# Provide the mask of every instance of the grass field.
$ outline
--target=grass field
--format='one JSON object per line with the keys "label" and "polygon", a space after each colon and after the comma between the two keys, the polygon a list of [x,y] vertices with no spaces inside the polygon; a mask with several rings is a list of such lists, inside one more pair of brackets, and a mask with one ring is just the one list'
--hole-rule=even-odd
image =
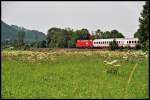
{"label": "grass field", "polygon": [[[2,98],[98,98],[102,99],[113,98],[148,98],[149,89],[148,76],[149,75],[148,68],[149,70],[148,54],[140,51],[111,51],[93,50],[95,51],[90,50],[62,49],[53,49],[49,50],[37,51],[39,50],[26,51],[2,50],[2,69]],[[117,74],[111,73],[106,73],[106,66],[109,66],[104,62],[111,62],[115,60],[120,66]],[[133,76],[129,78],[133,69],[133,68],[137,63],[137,67],[133,73]]]}

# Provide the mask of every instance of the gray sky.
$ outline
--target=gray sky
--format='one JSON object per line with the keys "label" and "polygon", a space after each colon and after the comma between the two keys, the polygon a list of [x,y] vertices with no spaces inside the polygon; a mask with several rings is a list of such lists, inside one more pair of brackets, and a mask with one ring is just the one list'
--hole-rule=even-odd
{"label": "gray sky", "polygon": [[95,2],[89,1],[82,1],[84,2],[78,1],[69,1],[71,2],[66,1],[62,1],[62,2],[58,1],[56,2],[52,1],[48,2],[48,1],[43,2],[38,1],[34,2],[20,1],[3,1],[1,2],[2,6],[2,20],[8,24],[11,25],[16,25],[24,27],[28,29],[34,30],[38,30],[47,34],[47,30],[52,27],[64,28],[69,27],[75,30],[83,28],[88,28],[89,32],[93,31],[94,33],[97,29],[101,29],[103,31],[110,31],[114,29],[116,29],[120,32],[122,32],[125,37],[133,37],[133,35],[136,31],[138,29],[139,21],[140,14],[143,8],[142,6],[144,5],[144,1],[115,1],[109,2],[111,1],[93,1]]}

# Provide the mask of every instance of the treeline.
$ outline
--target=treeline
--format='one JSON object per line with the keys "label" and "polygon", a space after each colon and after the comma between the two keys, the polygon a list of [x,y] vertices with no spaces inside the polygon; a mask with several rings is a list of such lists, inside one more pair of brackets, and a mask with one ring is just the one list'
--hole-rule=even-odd
{"label": "treeline", "polygon": [[79,40],[99,39],[112,38],[123,38],[125,37],[121,34],[123,33],[118,32],[117,30],[113,30],[109,32],[110,31],[102,32],[100,29],[96,30],[95,34],[89,33],[88,29],[84,29],[83,27],[83,29],[74,31],[73,29],[69,28],[65,29],[55,28],[51,28],[48,30],[47,39],[47,47],[53,48],[57,47],[55,48],[71,48],[75,47],[76,41]]}
{"label": "treeline", "polygon": [[2,45],[3,47],[7,45],[7,47],[10,46],[12,46],[16,48],[26,48],[30,47],[37,48],[75,48],[76,41],[79,40],[99,39],[114,38],[124,38],[123,34],[116,30],[108,31],[104,32],[99,29],[95,31],[95,34],[89,32],[88,29],[84,29],[84,28],[79,30],[75,30],[75,32],[73,29],[69,28],[63,29],[54,27],[49,29],[47,35],[46,34],[46,39],[39,42],[34,42],[30,43],[26,41],[24,41],[24,36],[25,36],[23,31],[19,31],[17,34],[17,40],[9,40],[9,41],[7,40],[2,42]]}

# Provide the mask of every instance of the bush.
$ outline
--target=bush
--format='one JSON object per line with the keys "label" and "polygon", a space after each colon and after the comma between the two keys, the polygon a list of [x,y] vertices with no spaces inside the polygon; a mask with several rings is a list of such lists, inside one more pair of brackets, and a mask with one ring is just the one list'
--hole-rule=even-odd
{"label": "bush", "polygon": [[30,49],[30,45],[28,44],[27,43],[24,47],[24,50],[29,50]]}
{"label": "bush", "polygon": [[12,50],[14,50],[14,48],[15,47],[11,46],[7,49]]}
{"label": "bush", "polygon": [[107,62],[109,61],[104,61],[106,64],[106,72],[109,73],[118,74],[119,73],[119,69],[120,65],[117,61],[118,60],[112,60],[114,61],[109,62],[111,61]]}
{"label": "bush", "polygon": [[119,48],[117,43],[115,39],[111,42],[110,41],[109,48],[110,46],[110,50],[114,50]]}
{"label": "bush", "polygon": [[139,44],[138,43],[135,47],[135,50],[137,50],[141,49],[141,45]]}

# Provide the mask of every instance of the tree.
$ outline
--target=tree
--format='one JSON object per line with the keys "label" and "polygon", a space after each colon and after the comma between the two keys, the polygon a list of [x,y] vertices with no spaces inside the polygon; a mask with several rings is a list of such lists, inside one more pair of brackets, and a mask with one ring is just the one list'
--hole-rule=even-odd
{"label": "tree", "polygon": [[110,37],[113,38],[124,38],[124,36],[123,36],[121,32],[120,34],[120,32],[116,30],[112,30],[110,33]]}
{"label": "tree", "polygon": [[141,13],[141,18],[140,16],[139,21],[140,23],[139,28],[135,34],[134,33],[134,37],[137,37],[138,38],[140,43],[142,46],[143,50],[148,50],[149,48],[149,1],[146,1],[144,6],[143,7],[143,11]]}
{"label": "tree", "polygon": [[23,46],[24,43],[25,33],[24,31],[18,31],[17,36],[18,46],[19,48]]}
{"label": "tree", "polygon": [[108,31],[103,32],[99,29],[95,31],[96,34],[90,38],[92,38],[92,40],[94,36],[94,39],[102,39],[113,38],[124,38],[123,34],[116,30]]}
{"label": "tree", "polygon": [[69,37],[68,44],[68,48],[74,48],[75,46],[76,40],[80,38],[79,37],[77,33],[72,30],[68,31],[69,35],[67,36]]}
{"label": "tree", "polygon": [[107,31],[103,33],[102,36],[103,39],[111,38],[110,33],[111,32]]}
{"label": "tree", "polygon": [[102,37],[103,32],[99,29],[98,29],[94,32],[96,33],[95,38],[96,39],[101,39]]}
{"label": "tree", "polygon": [[88,29],[82,29],[81,32],[83,40],[84,39],[89,39],[90,35]]}
{"label": "tree", "polygon": [[[53,28],[52,28],[48,30],[47,39],[49,47],[63,48],[67,48],[68,46],[68,42],[70,38],[70,35],[68,31],[67,30],[67,29]],[[69,31],[71,31],[70,28]]]}
{"label": "tree", "polygon": [[55,35],[57,31],[58,33],[61,29],[53,27],[49,29],[48,32],[46,39],[47,39],[48,47],[55,47],[56,45],[56,36]]}
{"label": "tree", "polygon": [[41,43],[41,48],[46,48],[46,40],[42,40]]}
{"label": "tree", "polygon": [[77,41],[77,39],[84,40],[91,38],[90,37],[90,35],[88,29],[84,29],[84,28],[80,30],[76,30],[76,36],[77,34],[76,39]]}
{"label": "tree", "polygon": [[110,33],[112,34],[110,34],[111,36],[109,37],[113,38],[116,38],[118,33],[120,33],[116,30],[112,30]]}

